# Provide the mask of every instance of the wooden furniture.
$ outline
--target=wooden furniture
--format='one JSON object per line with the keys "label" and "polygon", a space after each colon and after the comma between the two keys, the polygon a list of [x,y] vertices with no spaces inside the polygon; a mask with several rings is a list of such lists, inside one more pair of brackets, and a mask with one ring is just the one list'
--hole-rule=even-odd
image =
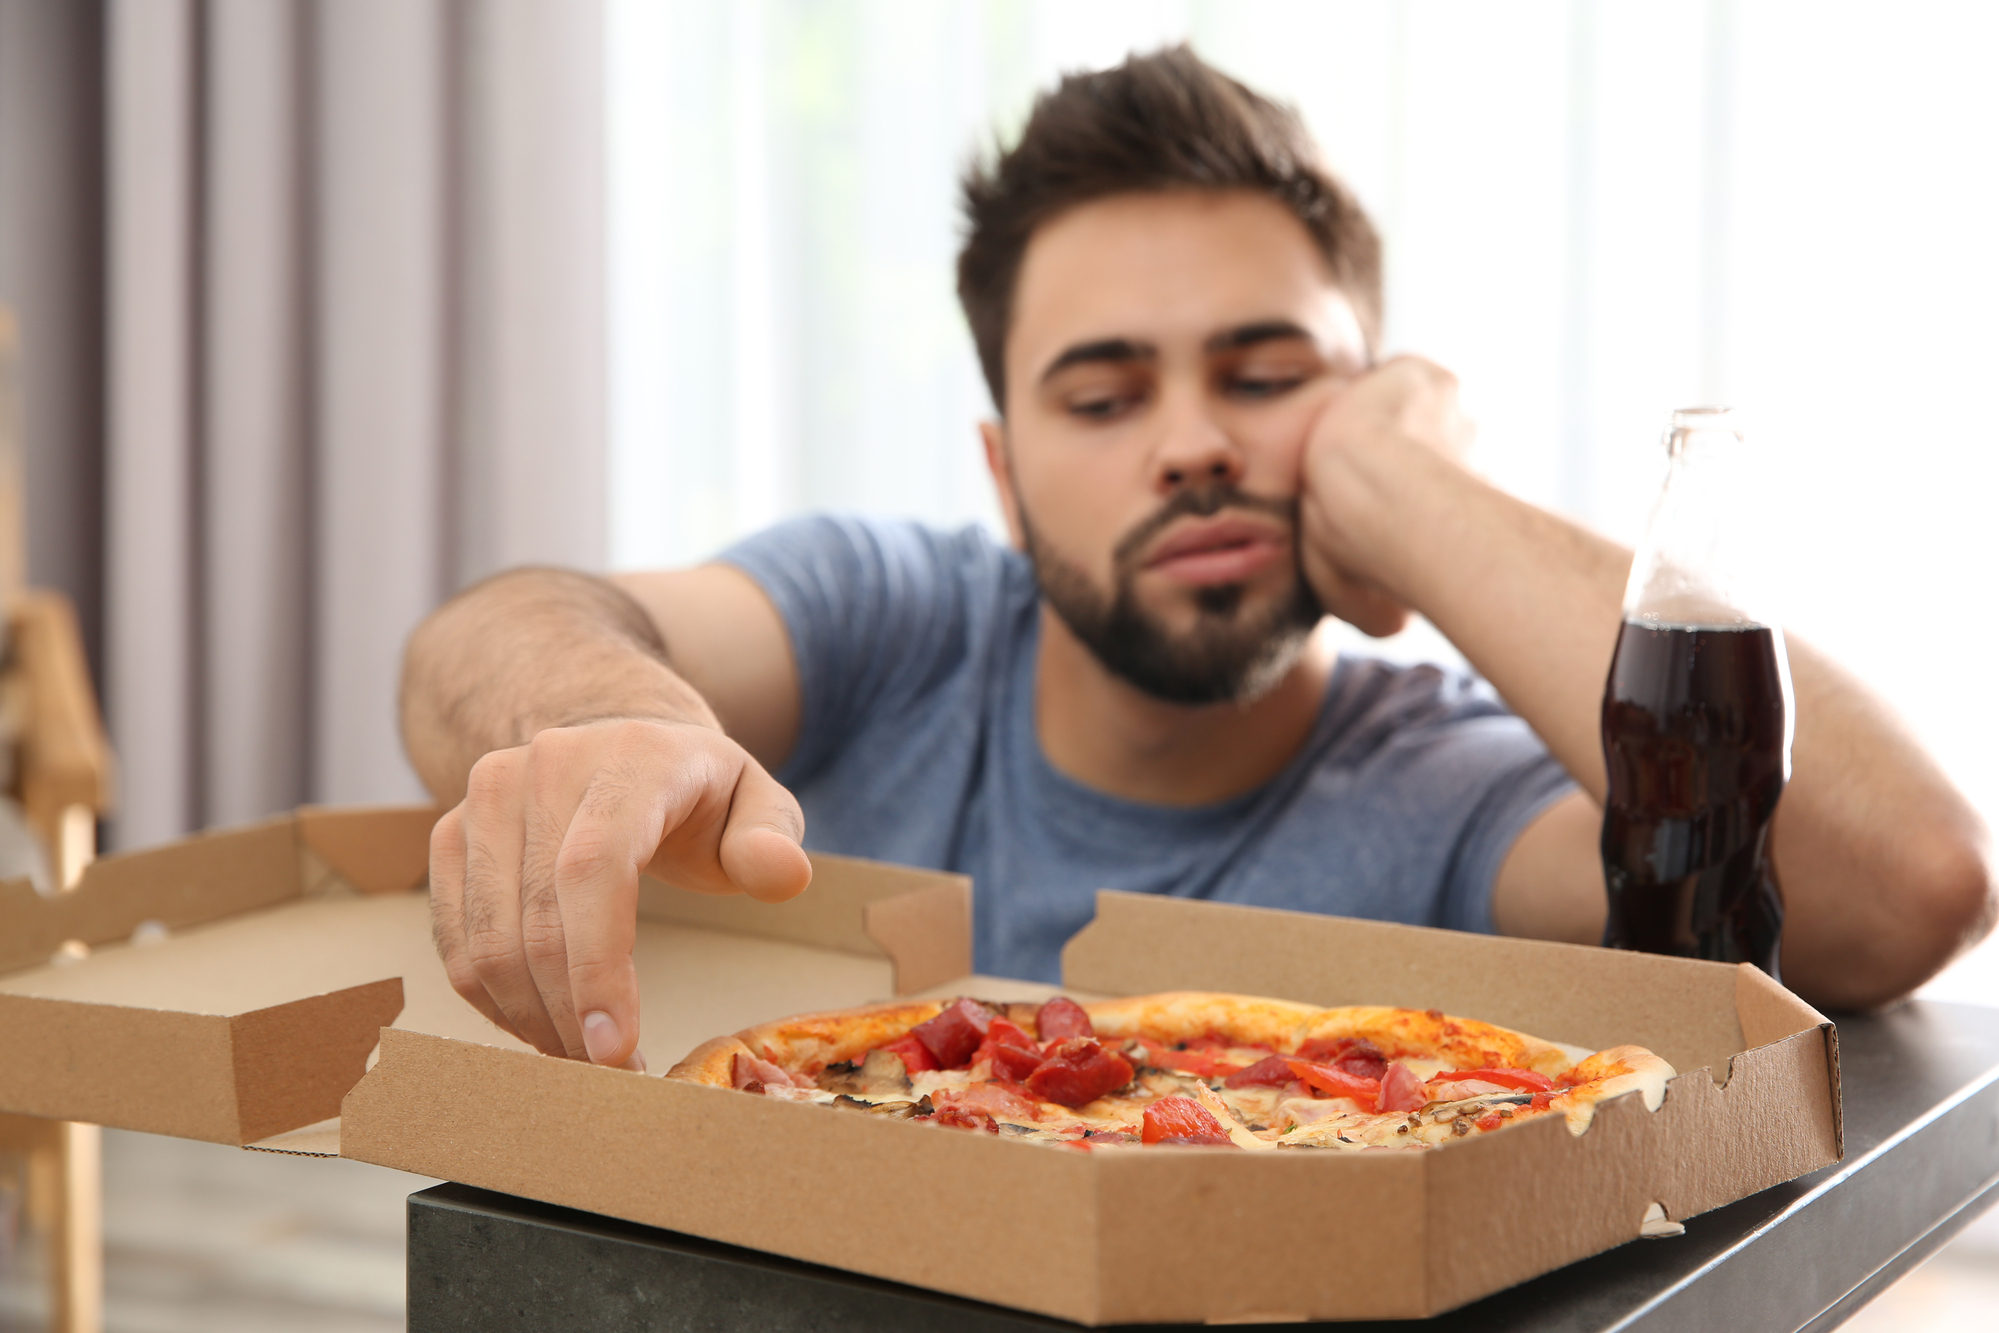
{"label": "wooden furniture", "polygon": [[[27,590],[13,324],[0,307],[0,617],[4,617],[0,661],[0,745],[10,752],[8,795],[20,803],[43,846],[57,892],[73,888],[96,851],[96,821],[111,803],[112,766],[73,609],[60,594]],[[52,1326],[59,1333],[98,1333],[102,1326],[101,1132],[98,1126],[0,1114],[0,1152],[23,1153],[28,1161],[26,1216],[48,1239]]]}

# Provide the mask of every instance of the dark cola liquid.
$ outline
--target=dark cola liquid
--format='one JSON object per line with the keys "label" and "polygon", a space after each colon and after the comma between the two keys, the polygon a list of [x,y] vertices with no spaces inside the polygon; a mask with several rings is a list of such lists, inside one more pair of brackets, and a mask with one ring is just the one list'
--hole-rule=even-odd
{"label": "dark cola liquid", "polygon": [[1605,943],[1612,947],[1757,965],[1776,978],[1784,904],[1769,861],[1768,830],[1785,782],[1786,691],[1772,631],[1767,628],[1657,628],[1627,621],[1622,628],[1603,702],[1601,723],[1610,783],[1601,846],[1610,901]]}

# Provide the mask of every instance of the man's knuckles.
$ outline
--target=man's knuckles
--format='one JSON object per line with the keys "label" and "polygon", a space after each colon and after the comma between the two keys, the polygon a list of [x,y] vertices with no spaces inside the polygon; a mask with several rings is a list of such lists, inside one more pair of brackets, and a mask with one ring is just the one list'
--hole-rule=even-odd
{"label": "man's knuckles", "polygon": [[638,866],[634,858],[620,846],[618,841],[600,831],[579,832],[573,829],[556,855],[553,867],[556,881],[559,885],[598,884],[614,876],[635,874]]}
{"label": "man's knuckles", "polygon": [[464,809],[475,812],[489,811],[509,806],[517,798],[521,778],[528,757],[522,747],[488,752],[474,763],[468,775]]}

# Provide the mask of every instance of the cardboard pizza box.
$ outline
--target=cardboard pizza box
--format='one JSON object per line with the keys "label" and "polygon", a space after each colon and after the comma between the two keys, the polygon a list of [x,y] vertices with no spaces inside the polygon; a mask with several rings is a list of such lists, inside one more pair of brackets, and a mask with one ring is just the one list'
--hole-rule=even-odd
{"label": "cardboard pizza box", "polygon": [[[1684,1219],[1840,1158],[1837,1040],[1830,1022],[1754,969],[1290,913],[1108,893],[1063,956],[1067,989],[1082,996],[1190,988],[1269,994],[1317,1004],[1380,1003],[1439,1008],[1582,1046],[1649,1045],[1681,1070],[1656,1113],[1631,1096],[1603,1105],[1581,1138],[1552,1116],[1422,1153],[1076,1152],[867,1117],[545,1058],[496,1032],[449,991],[430,951],[421,882],[429,811],[304,811],[286,819],[102,862],[71,896],[44,901],[0,885],[0,1107],[287,1151],[339,1154],[1091,1324],[1432,1315],[1637,1236],[1648,1210]],[[703,897],[647,882],[638,947],[646,1060],[658,1072],[699,1041],[777,1016],[915,992],[1032,999],[1054,988],[970,976],[970,887],[961,877],[817,856],[813,891],[789,905]],[[67,938],[100,946],[67,968],[43,961]],[[118,944],[149,918],[173,928],[161,945]]]}
{"label": "cardboard pizza box", "polygon": [[[0,1109],[231,1144],[337,1152],[331,1125],[295,1133],[338,1116],[341,1099],[362,1075],[386,1025],[522,1053],[529,1049],[493,1027],[449,990],[430,944],[425,883],[432,810],[425,808],[308,810],[93,863],[73,891],[43,898],[26,879],[0,883]],[[765,1005],[851,1005],[938,983],[970,967],[970,885],[963,878],[815,855],[815,893],[783,913],[748,901],[689,894],[647,880],[636,956],[646,979],[643,1052],[658,1071],[717,1029],[732,1030],[766,1017]]]}

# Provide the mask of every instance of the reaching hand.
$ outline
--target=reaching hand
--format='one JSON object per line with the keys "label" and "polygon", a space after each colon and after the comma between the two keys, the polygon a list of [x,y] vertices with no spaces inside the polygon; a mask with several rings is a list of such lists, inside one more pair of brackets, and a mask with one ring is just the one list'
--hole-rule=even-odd
{"label": "reaching hand", "polygon": [[767,903],[786,900],[806,889],[812,870],[800,844],[805,823],[797,802],[745,750],[716,728],[696,723],[619,719],[542,730],[526,745],[487,753],[472,769],[465,800],[441,819],[432,834],[430,875],[434,940],[454,989],[495,1023],[545,1053],[616,1065],[632,1064],[638,1047],[639,1001],[633,961],[639,877],[647,869],[681,888],[720,894],[743,893]]}

